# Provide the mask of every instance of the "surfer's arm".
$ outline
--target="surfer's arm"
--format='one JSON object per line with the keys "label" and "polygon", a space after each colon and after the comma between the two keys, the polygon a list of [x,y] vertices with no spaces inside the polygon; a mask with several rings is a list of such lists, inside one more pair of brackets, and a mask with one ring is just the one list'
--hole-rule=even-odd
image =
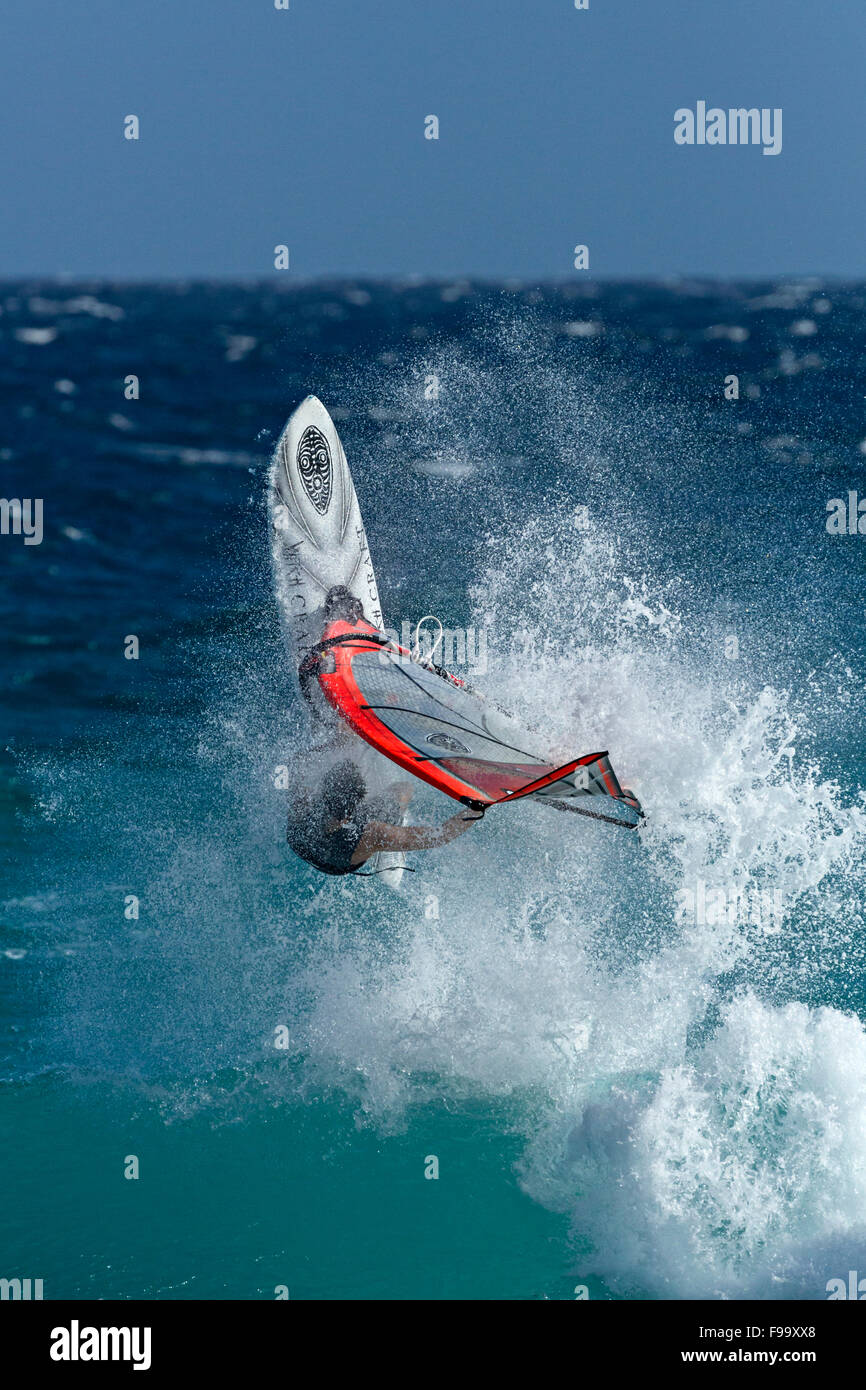
{"label": "surfer's arm", "polygon": [[481,816],[461,811],[438,827],[410,826],[397,826],[375,821],[366,826],[352,858],[352,865],[360,865],[371,855],[380,851],[412,851],[436,848],[451,842],[471,827]]}

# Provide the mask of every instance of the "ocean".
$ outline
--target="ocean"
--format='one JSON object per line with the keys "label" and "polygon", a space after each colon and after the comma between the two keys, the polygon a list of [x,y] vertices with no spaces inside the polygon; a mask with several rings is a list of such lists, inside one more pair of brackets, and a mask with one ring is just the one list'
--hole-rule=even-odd
{"label": "ocean", "polygon": [[[0,485],[4,497],[42,501],[42,543],[3,533],[0,958],[0,1277],[42,1279],[45,1299],[825,1299],[828,1280],[866,1269],[866,1196],[864,554],[856,506],[866,494],[866,286],[828,281],[508,284],[338,281],[299,285],[276,279],[264,284],[19,282],[0,284]],[[291,409],[313,392],[336,420],[353,473],[389,626],[435,614],[449,630],[473,634],[462,673],[554,744],[577,754],[605,748],[648,812],[638,836],[524,803],[500,809],[450,847],[418,856],[399,893],[376,879],[324,879],[285,847],[285,796],[273,773],[304,735],[274,596],[265,501],[270,452]],[[838,498],[856,526],[827,530]]]}

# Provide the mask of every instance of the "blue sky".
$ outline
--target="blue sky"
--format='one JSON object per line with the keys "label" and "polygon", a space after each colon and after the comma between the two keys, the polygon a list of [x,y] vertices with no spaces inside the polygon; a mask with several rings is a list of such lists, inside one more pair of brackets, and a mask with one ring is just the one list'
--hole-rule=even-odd
{"label": "blue sky", "polygon": [[[293,278],[333,275],[558,278],[574,275],[572,247],[587,242],[594,276],[863,274],[866,269],[866,18],[857,0],[591,0],[588,11],[575,11],[573,0],[293,0],[285,13],[264,0],[37,0],[4,8],[0,54],[0,176],[3,199],[0,275],[88,275],[124,278],[269,276],[276,243],[289,245]],[[702,100],[711,105],[783,108],[783,150],[774,158],[753,147],[678,147],[673,140],[674,110]],[[133,112],[142,122],[139,142],[123,139],[123,118]],[[439,116],[440,140],[424,140],[424,117]]]}

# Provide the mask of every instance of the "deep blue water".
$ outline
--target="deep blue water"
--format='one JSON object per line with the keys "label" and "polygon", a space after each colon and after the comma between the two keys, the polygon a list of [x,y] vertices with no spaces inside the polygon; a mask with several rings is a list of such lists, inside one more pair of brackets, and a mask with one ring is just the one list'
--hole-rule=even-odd
{"label": "deep blue water", "polygon": [[[272,1297],[279,1283],[301,1298],[569,1298],[580,1283],[595,1297],[823,1297],[827,1280],[866,1263],[866,1039],[864,1035],[864,536],[827,533],[827,502],[866,489],[866,286],[804,283],[520,286],[332,283],[280,291],[272,286],[33,283],[0,285],[0,482],[3,496],[43,499],[43,543],[0,535],[3,617],[0,936],[3,1147],[0,1275],[44,1278],[46,1297]],[[651,813],[640,839],[526,806],[508,808],[447,850],[421,857],[400,896],[374,880],[324,881],[285,850],[283,797],[271,778],[299,731],[273,594],[264,495],[270,449],[292,407],[312,392],[336,419],[356,482],[386,615],[393,627],[426,613],[489,632],[490,666],[472,679],[562,745],[609,748]],[[683,920],[676,905],[697,887],[779,893],[781,923]],[[128,1154],[140,1159],[139,1181],[123,1179]],[[739,400],[723,398],[728,375],[739,376]],[[439,1157],[439,1180],[424,1179],[427,1156]],[[273,1050],[282,1023],[291,1046]]]}

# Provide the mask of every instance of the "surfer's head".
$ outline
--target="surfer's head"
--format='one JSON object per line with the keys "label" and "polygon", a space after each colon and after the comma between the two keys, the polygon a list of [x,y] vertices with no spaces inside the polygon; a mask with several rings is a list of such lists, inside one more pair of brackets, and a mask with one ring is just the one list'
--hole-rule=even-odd
{"label": "surfer's head", "polygon": [[354,763],[347,759],[334,766],[323,779],[320,791],[322,806],[327,816],[339,822],[350,819],[366,794],[366,785],[362,774]]}
{"label": "surfer's head", "polygon": [[354,624],[363,618],[363,607],[359,599],[354,596],[345,585],[336,585],[329,590],[324,601],[324,610],[326,622],[330,622],[339,620]]}

